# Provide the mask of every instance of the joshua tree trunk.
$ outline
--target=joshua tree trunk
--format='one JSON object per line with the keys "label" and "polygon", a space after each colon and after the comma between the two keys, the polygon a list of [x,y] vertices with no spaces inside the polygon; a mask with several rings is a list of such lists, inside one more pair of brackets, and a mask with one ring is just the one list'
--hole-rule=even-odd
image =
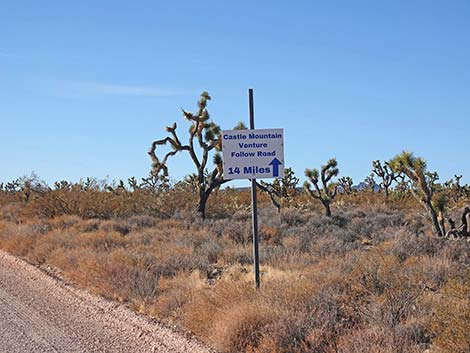
{"label": "joshua tree trunk", "polygon": [[201,197],[198,203],[196,210],[197,212],[203,220],[206,218],[206,205],[207,199]]}
{"label": "joshua tree trunk", "polygon": [[445,217],[445,216],[442,210],[440,210],[437,216],[439,225],[443,235],[446,234]]}
{"label": "joshua tree trunk", "polygon": [[325,210],[325,214],[327,217],[331,217],[331,212],[330,203],[328,202],[324,203],[323,203]]}
{"label": "joshua tree trunk", "polygon": [[389,188],[388,186],[384,186],[384,190],[386,198],[387,201],[389,198]]}
{"label": "joshua tree trunk", "polygon": [[443,229],[442,229],[435,210],[432,204],[432,195],[431,191],[428,186],[426,181],[424,175],[418,173],[417,180],[421,189],[423,193],[423,197],[420,197],[416,192],[412,192],[413,196],[421,203],[427,212],[430,218],[432,225],[432,229],[435,234],[441,237],[446,234]]}

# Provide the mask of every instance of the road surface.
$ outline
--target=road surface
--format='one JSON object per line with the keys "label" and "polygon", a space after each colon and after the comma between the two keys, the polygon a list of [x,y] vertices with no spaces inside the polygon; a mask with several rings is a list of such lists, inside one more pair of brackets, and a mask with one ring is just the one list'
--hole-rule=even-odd
{"label": "road surface", "polygon": [[155,352],[159,353],[176,352],[210,353],[210,351],[201,344],[150,319],[134,313],[122,305],[94,296],[47,275],[37,268],[0,250],[0,353],[51,352],[127,352]]}

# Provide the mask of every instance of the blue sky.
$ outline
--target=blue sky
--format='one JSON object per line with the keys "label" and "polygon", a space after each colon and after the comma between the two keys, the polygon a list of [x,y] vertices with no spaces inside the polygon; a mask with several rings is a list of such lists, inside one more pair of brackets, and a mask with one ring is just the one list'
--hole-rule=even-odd
{"label": "blue sky", "polygon": [[[188,131],[179,109],[195,110],[199,93],[206,89],[213,97],[209,109],[214,120],[224,128],[230,128],[239,121],[248,119],[247,88],[255,89],[256,127],[261,128],[285,128],[285,162],[301,177],[305,168],[317,167],[331,157],[337,157],[342,176],[349,175],[357,182],[369,174],[372,159],[389,159],[405,148],[427,159],[430,169],[438,171],[444,181],[456,173],[464,174],[464,182],[470,182],[469,150],[470,80],[470,1],[458,1],[251,1],[46,1],[2,1],[0,16],[0,181],[10,180],[33,171],[48,182],[61,179],[74,180],[88,176],[115,179],[146,176],[151,163],[146,152],[152,140],[164,136],[164,127],[177,120],[182,134]],[[170,172],[176,180],[191,172],[188,158],[178,156],[169,163]]]}

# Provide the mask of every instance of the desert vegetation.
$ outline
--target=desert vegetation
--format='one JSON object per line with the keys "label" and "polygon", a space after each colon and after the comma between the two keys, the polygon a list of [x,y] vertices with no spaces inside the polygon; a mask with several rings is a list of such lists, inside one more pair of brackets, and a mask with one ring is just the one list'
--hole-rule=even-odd
{"label": "desert vegetation", "polygon": [[[115,182],[88,178],[76,183],[61,181],[48,185],[34,174],[0,184],[0,248],[19,256],[61,278],[105,297],[125,303],[135,310],[185,328],[220,352],[468,352],[470,348],[470,265],[470,188],[461,184],[461,175],[441,184],[437,173],[428,171],[425,160],[405,151],[386,162],[374,161],[370,175],[361,188],[354,186],[351,178],[340,175],[340,164],[334,157],[319,169],[307,169],[304,190],[297,188],[299,180],[289,168],[284,177],[271,183],[260,182],[259,217],[260,231],[261,288],[257,291],[253,284],[250,196],[248,191],[219,187],[229,181],[223,179],[220,154],[214,153],[214,169],[208,173],[209,154],[220,149],[219,127],[210,121],[206,106],[210,96],[204,91],[195,114],[182,111],[190,125],[188,145],[183,144],[177,134],[176,123],[166,129],[170,137],[153,142],[149,154],[154,166],[148,177]],[[188,152],[197,171],[180,181],[170,182],[166,160],[181,152]],[[156,147],[170,144],[172,150],[158,158]],[[374,176],[380,177],[380,184],[375,183]]]}
{"label": "desert vegetation", "polygon": [[[469,349],[468,332],[470,325],[470,243],[465,240],[468,232],[467,211],[468,196],[462,195],[455,201],[450,195],[445,208],[447,218],[462,219],[461,229],[454,225],[447,238],[436,236],[428,212],[410,192],[396,199],[392,188],[388,201],[382,194],[367,189],[350,194],[338,192],[332,205],[331,216],[325,216],[322,203],[299,190],[278,211],[268,194],[260,194],[260,218],[262,287],[257,292],[252,284],[250,203],[248,192],[227,188],[217,191],[207,204],[207,216],[204,221],[193,207],[199,200],[190,178],[173,184],[161,179],[109,183],[89,178],[79,183],[58,182],[50,188],[33,175],[2,185],[0,204],[0,247],[97,294],[126,303],[136,310],[186,328],[221,352],[423,352],[429,349],[438,352],[465,352]],[[442,192],[453,195],[454,187],[438,184]]]}

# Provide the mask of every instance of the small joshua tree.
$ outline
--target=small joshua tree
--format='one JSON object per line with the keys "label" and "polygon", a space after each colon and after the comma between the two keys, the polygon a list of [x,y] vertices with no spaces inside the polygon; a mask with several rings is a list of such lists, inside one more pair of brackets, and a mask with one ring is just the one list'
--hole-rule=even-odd
{"label": "small joshua tree", "polygon": [[455,179],[455,182],[453,186],[453,198],[456,203],[462,195],[463,196],[465,194],[464,189],[461,185],[460,182],[461,178],[462,180],[462,175],[454,175]]}
{"label": "small joshua tree", "polygon": [[375,192],[376,184],[373,173],[372,173],[364,179],[364,181],[365,189],[372,192]]}
{"label": "small joshua tree", "polygon": [[154,173],[150,172],[148,177],[143,177],[140,182],[134,177],[128,178],[128,183],[130,190],[134,191],[143,190],[148,191],[154,194],[157,194],[170,188],[170,181],[168,177],[163,175],[154,175]]}
{"label": "small joshua tree", "polygon": [[439,188],[441,188],[441,185],[436,182],[440,179],[438,172],[426,172],[425,175],[427,181],[428,187],[430,190],[432,195],[434,195]]}
{"label": "small joshua tree", "polygon": [[348,177],[342,177],[338,179],[338,185],[340,188],[340,192],[344,194],[349,195],[353,194],[355,191],[353,188],[353,181],[351,177],[347,176]]}
{"label": "small joshua tree", "polygon": [[[177,123],[167,127],[166,131],[171,135],[163,139],[154,141],[148,153],[152,161],[152,172],[155,176],[162,172],[165,178],[168,174],[167,162],[168,158],[174,156],[180,152],[187,152],[196,167],[197,187],[197,191],[199,198],[198,204],[196,210],[204,220],[206,216],[206,204],[208,199],[212,192],[223,184],[229,181],[223,178],[222,169],[222,158],[219,152],[214,154],[213,159],[214,167],[211,172],[206,171],[210,153],[221,149],[220,127],[210,120],[210,116],[207,108],[207,103],[211,98],[208,93],[204,91],[201,95],[201,98],[198,102],[198,109],[196,113],[192,113],[182,109],[184,117],[191,123],[188,144],[183,144],[177,134]],[[162,159],[158,158],[155,151],[158,146],[167,144],[171,145],[172,151],[166,153]],[[198,147],[201,151],[196,151]]]}
{"label": "small joshua tree", "polygon": [[446,182],[444,185],[450,192],[452,196],[452,198],[454,202],[458,202],[460,198],[465,197],[466,192],[466,188],[460,184],[460,180],[461,180],[463,176],[461,175],[454,175],[455,181],[452,179]]}
{"label": "small joshua tree", "polygon": [[393,171],[390,167],[388,162],[384,162],[383,166],[379,160],[372,161],[372,172],[376,175],[382,180],[379,185],[384,190],[386,198],[389,199],[389,190],[392,183],[398,179],[399,175]]}
{"label": "small joshua tree", "polygon": [[389,161],[389,165],[395,172],[405,174],[410,179],[412,186],[409,190],[424,208],[429,215],[432,225],[433,232],[439,236],[444,236],[444,231],[439,223],[435,208],[433,206],[433,187],[435,180],[435,174],[429,174],[426,169],[427,168],[426,161],[423,159],[415,156],[410,152],[404,151]]}
{"label": "small joshua tree", "polygon": [[284,176],[281,178],[277,178],[271,183],[269,183],[262,181],[260,183],[256,183],[258,188],[269,195],[272,202],[279,212],[281,208],[283,201],[288,202],[295,196],[296,192],[296,187],[299,182],[298,178],[293,175],[295,175],[294,171],[290,168],[286,168]]}
{"label": "small joshua tree", "polygon": [[[305,175],[309,180],[304,183],[304,187],[311,197],[320,201],[324,207],[326,216],[331,217],[331,210],[330,206],[337,193],[337,185],[330,183],[331,179],[339,174],[338,164],[335,158],[331,158],[326,164],[322,166],[320,172],[316,169],[305,169]],[[314,189],[311,188],[311,184],[313,184]]]}

